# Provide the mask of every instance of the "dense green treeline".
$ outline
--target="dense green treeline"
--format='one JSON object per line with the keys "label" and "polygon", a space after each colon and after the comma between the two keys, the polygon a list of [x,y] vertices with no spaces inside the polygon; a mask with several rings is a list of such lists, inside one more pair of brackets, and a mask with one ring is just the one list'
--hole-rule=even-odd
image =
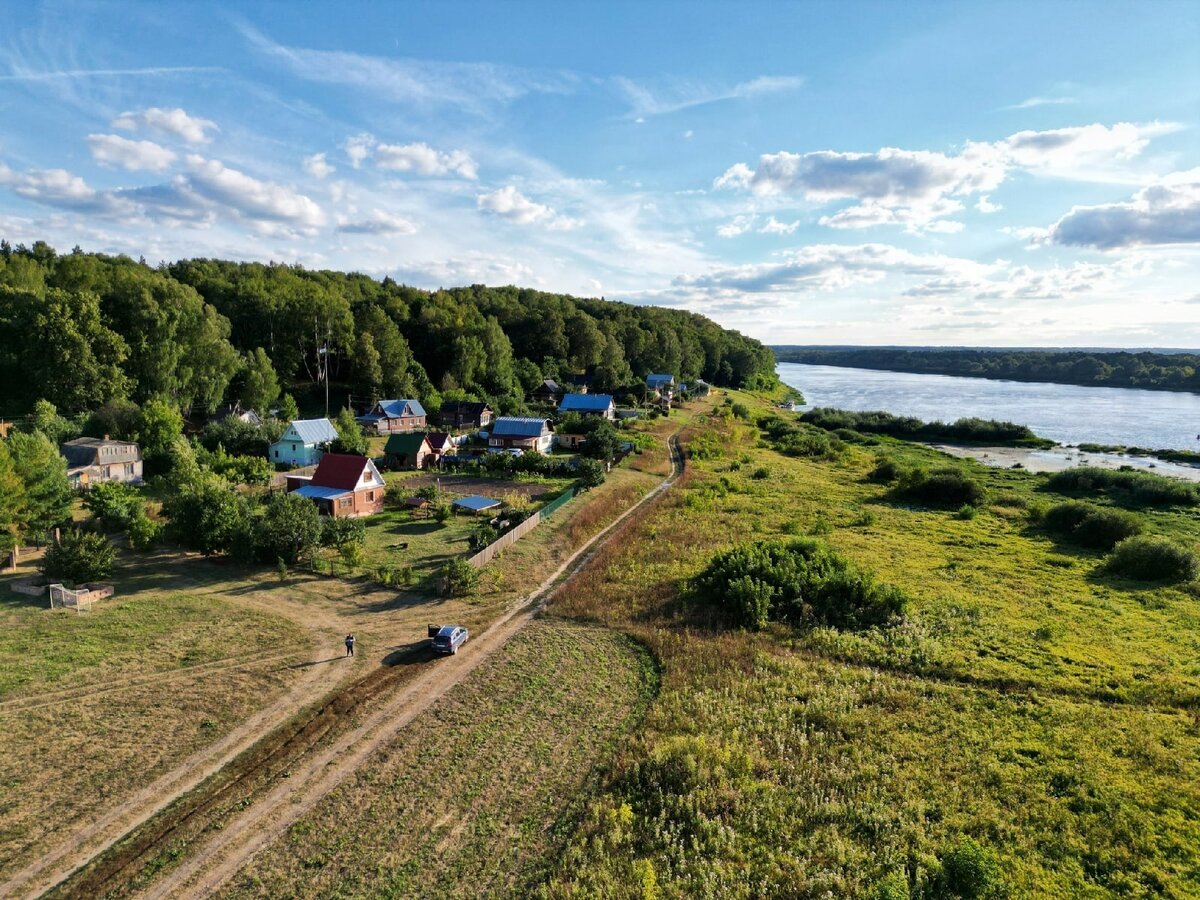
{"label": "dense green treeline", "polygon": [[306,270],[298,266],[193,259],[154,268],[128,257],[75,252],[61,256],[43,242],[15,247],[0,242],[0,379],[8,388],[0,398],[0,415],[27,415],[39,399],[51,401],[65,415],[76,415],[114,401],[163,399],[183,410],[211,411],[230,400],[259,410],[290,388],[300,392],[329,381],[360,398],[416,396],[432,411],[446,398],[483,398],[507,411],[520,411],[527,395],[543,378],[587,373],[595,386],[618,392],[637,386],[648,372],[660,371],[730,386],[773,384],[774,357],[763,345],[693,313],[509,288],[472,287],[426,291],[354,273]]}
{"label": "dense green treeline", "polygon": [[985,349],[811,348],[779,346],[772,348],[779,361],[929,374],[938,374],[1036,382],[1200,392],[1200,353],[1180,353],[1073,350],[999,350]]}

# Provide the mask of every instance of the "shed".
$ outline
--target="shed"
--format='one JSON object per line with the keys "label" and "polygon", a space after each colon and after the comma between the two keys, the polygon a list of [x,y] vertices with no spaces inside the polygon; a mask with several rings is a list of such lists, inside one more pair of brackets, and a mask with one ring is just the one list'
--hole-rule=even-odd
{"label": "shed", "polygon": [[418,432],[390,434],[384,448],[385,458],[389,467],[395,469],[418,469],[423,468],[434,451],[426,434]]}

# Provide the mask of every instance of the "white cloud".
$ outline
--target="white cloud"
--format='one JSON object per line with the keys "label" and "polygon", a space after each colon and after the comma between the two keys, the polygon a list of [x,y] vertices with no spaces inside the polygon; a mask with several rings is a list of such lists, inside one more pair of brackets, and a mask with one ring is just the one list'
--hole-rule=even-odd
{"label": "white cloud", "polygon": [[386,234],[414,234],[418,229],[413,223],[401,217],[376,209],[364,218],[356,220],[343,219],[338,223],[337,230],[342,233],[375,235]]}
{"label": "white cloud", "polygon": [[1004,206],[991,202],[989,195],[982,195],[976,203],[975,207],[978,211],[984,214],[989,214],[998,212],[1002,210]]}
{"label": "white cloud", "polygon": [[1007,110],[1019,110],[1032,108],[1049,105],[1066,105],[1073,104],[1077,102],[1076,98],[1065,96],[1056,97],[1042,96],[1032,96],[1020,102],[1003,108]]}
{"label": "white cloud", "polygon": [[379,144],[375,149],[375,158],[377,166],[382,169],[409,172],[430,176],[456,175],[472,181],[477,178],[477,165],[468,153],[462,150],[439,151],[422,142],[404,145]]}
{"label": "white cloud", "polygon": [[126,139],[116,135],[98,134],[90,134],[87,138],[92,157],[97,162],[103,165],[122,168],[131,171],[165,171],[176,158],[176,153],[154,142],[143,140],[138,141]]}
{"label": "white cloud", "polygon": [[22,198],[47,206],[82,213],[88,213],[109,216],[132,212],[134,208],[108,192],[99,191],[87,185],[84,179],[63,169],[31,170],[21,173],[15,172],[0,163],[0,182]]}
{"label": "white cloud", "polygon": [[745,233],[751,229],[756,217],[752,215],[742,215],[736,217],[732,220],[720,226],[716,230],[718,235],[725,238],[730,238],[738,236]]}
{"label": "white cloud", "polygon": [[141,129],[146,129],[181,139],[188,143],[197,144],[206,143],[211,140],[207,132],[219,130],[215,122],[207,119],[192,116],[180,108],[167,109],[152,107],[139,112],[124,112],[111,121],[112,127],[133,131]]}
{"label": "white cloud", "polygon": [[1046,176],[1106,180],[1130,177],[1120,167],[1137,157],[1154,137],[1179,129],[1174,123],[1153,122],[1146,124],[1120,123],[1112,126],[1092,125],[1048,131],[1023,131],[997,142],[968,142],[958,154],[885,147],[875,152],[865,153],[824,150],[801,154],[784,151],[761,155],[755,168],[739,161],[712,182],[715,188],[745,190],[759,196],[797,195],[818,204],[852,199],[856,203],[821,219],[819,223],[834,228],[861,228],[896,224],[910,231],[957,231],[962,224],[941,221],[964,208],[957,198],[981,194],[977,207],[985,213],[1000,208],[989,200],[989,193],[1002,184],[1014,168]]}
{"label": "white cloud", "polygon": [[318,179],[324,179],[337,169],[327,162],[326,153],[317,153],[312,155],[305,157],[303,161],[303,167],[306,173]]}
{"label": "white cloud", "polygon": [[691,140],[694,136],[694,130],[689,129],[684,132],[682,136],[685,140]]}
{"label": "white cloud", "polygon": [[544,223],[550,231],[562,231],[573,230],[585,224],[581,220],[559,215],[549,206],[535,202],[526,197],[511,184],[495,191],[478,195],[477,200],[477,209],[522,224]]}
{"label": "white cloud", "polygon": [[630,116],[640,123],[647,117],[667,114],[690,108],[733,99],[746,99],[798,90],[804,85],[804,79],[797,76],[762,76],[728,86],[675,79],[662,81],[652,84],[642,84],[625,77],[617,77],[612,80],[630,106]]}
{"label": "white cloud", "polygon": [[1050,239],[1056,244],[1093,247],[1108,250],[1144,245],[1200,244],[1200,168],[1189,171],[1177,173],[1137,192],[1130,201],[1089,207],[1075,207],[1050,228]]}
{"label": "white cloud", "polygon": [[372,151],[377,142],[373,135],[366,133],[361,133],[346,139],[342,146],[351,162],[353,168],[359,168]]}
{"label": "white cloud", "polygon": [[187,160],[189,186],[198,194],[218,204],[224,205],[239,215],[250,220],[277,222],[305,228],[315,228],[325,223],[325,216],[320,207],[308,197],[282,185],[256,179],[237,170],[227,167],[218,161],[206,159],[197,155],[188,155]]}

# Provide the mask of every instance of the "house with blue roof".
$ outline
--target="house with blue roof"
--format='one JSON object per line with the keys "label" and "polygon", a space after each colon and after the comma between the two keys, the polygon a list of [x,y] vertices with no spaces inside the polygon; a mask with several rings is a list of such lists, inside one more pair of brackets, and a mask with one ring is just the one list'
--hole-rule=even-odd
{"label": "house with blue roof", "polygon": [[496,452],[514,449],[547,453],[553,446],[554,435],[548,420],[540,418],[508,417],[500,417],[493,423],[489,436],[489,449]]}
{"label": "house with blue roof", "polygon": [[378,400],[367,414],[355,418],[369,433],[385,434],[423,430],[426,426],[426,413],[419,401],[412,399]]}
{"label": "house with blue roof", "polygon": [[595,416],[601,416],[610,420],[615,419],[615,401],[611,395],[603,394],[587,394],[571,393],[564,396],[558,408],[559,414],[575,413],[580,415]]}
{"label": "house with blue roof", "polygon": [[649,389],[660,393],[665,392],[673,391],[675,384],[675,379],[673,375],[669,374],[649,374],[646,379],[646,384]]}
{"label": "house with blue roof", "polygon": [[291,422],[279,440],[269,446],[268,457],[272,463],[296,466],[310,466],[318,463],[331,443],[340,437],[330,420],[326,418],[318,419],[298,420]]}

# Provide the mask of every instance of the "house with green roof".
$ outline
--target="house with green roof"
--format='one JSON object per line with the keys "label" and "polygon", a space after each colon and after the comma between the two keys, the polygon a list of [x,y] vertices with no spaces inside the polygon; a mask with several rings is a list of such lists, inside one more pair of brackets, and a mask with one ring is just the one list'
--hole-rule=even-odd
{"label": "house with green roof", "polygon": [[422,432],[410,432],[408,433],[394,433],[389,436],[384,448],[385,458],[388,467],[392,469],[420,469],[437,458],[427,434]]}

